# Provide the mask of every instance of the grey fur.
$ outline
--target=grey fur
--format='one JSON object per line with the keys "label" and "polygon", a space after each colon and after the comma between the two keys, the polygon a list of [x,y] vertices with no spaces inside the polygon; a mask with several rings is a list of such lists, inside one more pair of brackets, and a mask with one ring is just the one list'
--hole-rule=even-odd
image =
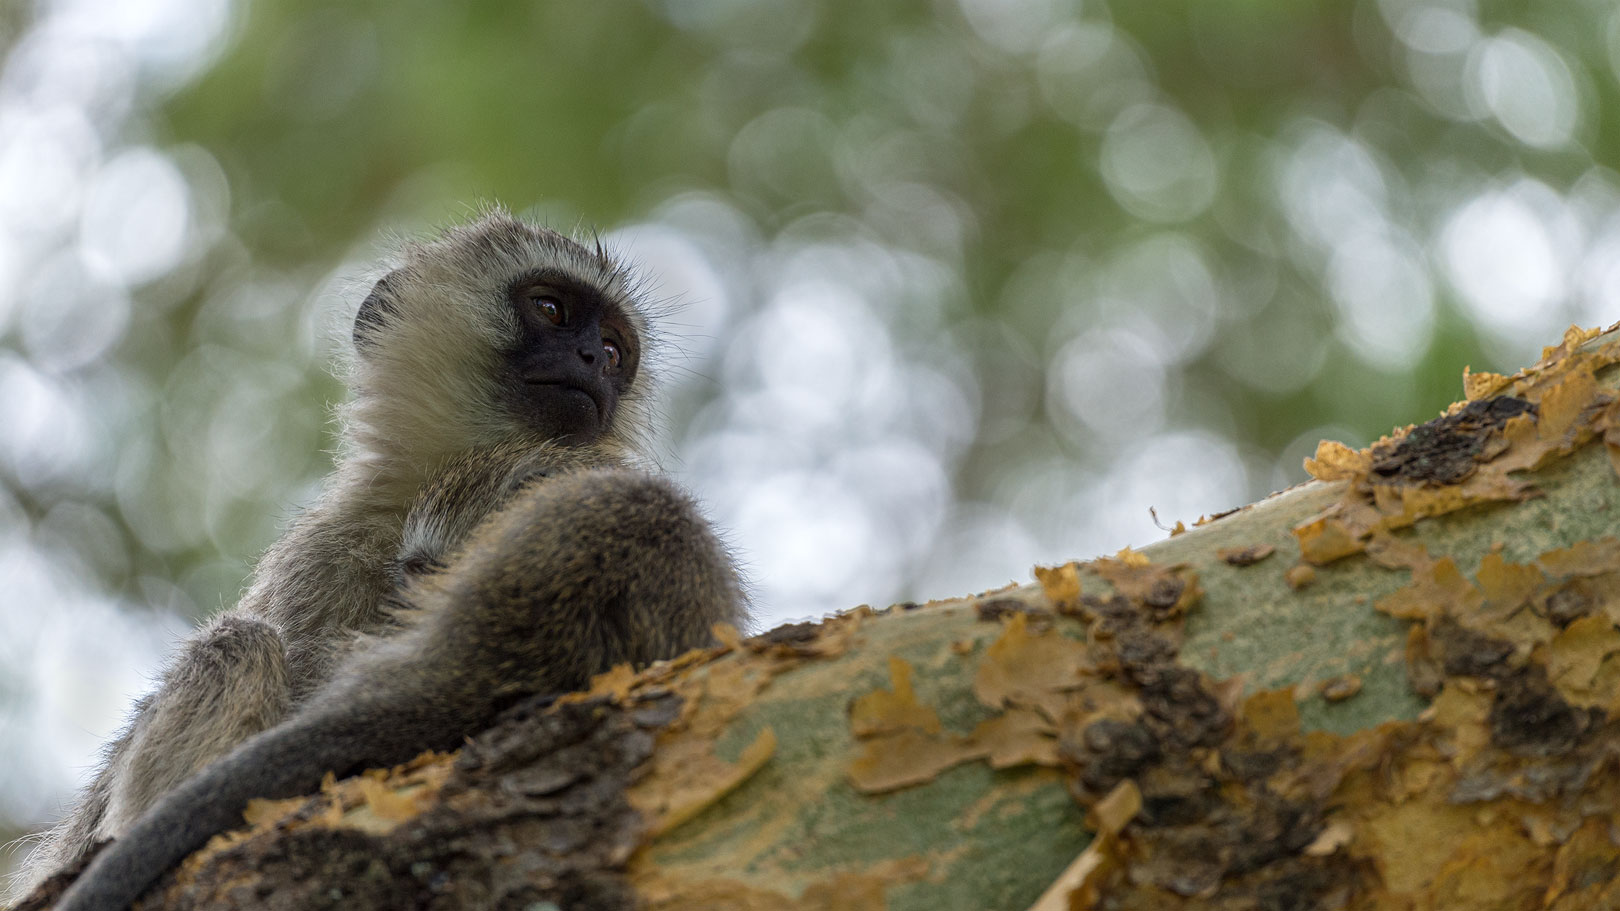
{"label": "grey fur", "polygon": [[[327,682],[356,635],[381,631],[390,624],[386,598],[398,582],[394,567],[406,512],[431,473],[453,456],[475,446],[556,452],[555,433],[514,416],[502,378],[501,352],[512,348],[522,327],[509,299],[512,283],[533,270],[545,268],[596,290],[642,348],[649,345],[644,306],[636,299],[629,272],[603,252],[495,212],[424,244],[411,246],[376,288],[355,321],[356,350],[346,377],[352,400],[339,411],[343,422],[340,456],[322,495],[261,558],[240,601],[191,635],[162,673],[156,691],[136,704],[129,726],[106,748],[104,765],[62,823],[46,835],[9,886],[13,899],[26,894],[48,875],[77,861],[94,842],[123,834],[159,797],[251,736],[279,723]],[[636,463],[648,427],[648,378],[638,375],[619,396],[609,424],[587,448],[614,463]]]}
{"label": "grey fur", "polygon": [[[396,629],[362,638],[328,682],[285,722],[252,738],[161,799],[130,831],[99,854],[57,904],[58,911],[112,911],[126,908],[159,876],[217,832],[240,825],[242,807],[254,797],[283,798],[315,790],[327,770],[343,775],[365,768],[402,763],[425,749],[452,747],[489,724],[501,709],[530,694],[575,690],[619,662],[643,664],[710,643],[713,623],[741,623],[744,598],[726,551],[688,497],[663,477],[619,467],[592,467],[577,455],[565,465],[509,448],[477,451],[455,461],[424,493],[405,528],[406,554],[424,554],[431,562],[486,513],[447,566],[409,577],[397,598]],[[523,477],[510,505],[488,514]]]}

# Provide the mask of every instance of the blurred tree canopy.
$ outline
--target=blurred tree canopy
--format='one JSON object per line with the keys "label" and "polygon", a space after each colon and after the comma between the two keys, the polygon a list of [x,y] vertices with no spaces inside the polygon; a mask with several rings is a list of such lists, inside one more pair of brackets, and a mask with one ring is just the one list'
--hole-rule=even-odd
{"label": "blurred tree canopy", "polygon": [[1233,507],[1304,478],[1298,463],[1322,435],[1359,442],[1432,415],[1458,395],[1460,366],[1511,371],[1571,323],[1611,322],[1620,311],[1620,176],[1607,167],[1620,147],[1620,17],[1610,4],[1391,0],[1336,3],[1054,0],[620,0],[459,4],[290,0],[44,0],[0,20],[0,406],[0,573],[0,725],[20,773],[0,815],[35,822],[53,811],[27,788],[60,795],[183,622],[233,600],[253,557],[318,485],[333,439],[324,409],[342,390],[324,369],[392,236],[420,236],[493,200],[559,228],[594,227],[648,270],[653,297],[671,303],[665,464],[703,496],[750,566],[765,621],[999,585],[1038,561],[1083,557],[1156,537],[1148,506],[1170,521]]}

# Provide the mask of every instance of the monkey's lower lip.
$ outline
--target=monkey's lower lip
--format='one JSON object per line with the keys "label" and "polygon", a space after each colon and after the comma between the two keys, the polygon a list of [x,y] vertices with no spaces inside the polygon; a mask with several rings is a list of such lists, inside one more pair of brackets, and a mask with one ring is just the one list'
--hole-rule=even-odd
{"label": "monkey's lower lip", "polygon": [[585,387],[576,383],[560,380],[531,380],[525,382],[531,387],[556,387],[561,389],[578,393],[594,399],[594,395]]}
{"label": "monkey's lower lip", "polygon": [[528,379],[524,382],[532,389],[539,387],[552,387],[565,394],[571,393],[573,398],[582,399],[590,403],[593,410],[600,416],[601,405],[596,396],[592,391],[578,384],[563,380]]}

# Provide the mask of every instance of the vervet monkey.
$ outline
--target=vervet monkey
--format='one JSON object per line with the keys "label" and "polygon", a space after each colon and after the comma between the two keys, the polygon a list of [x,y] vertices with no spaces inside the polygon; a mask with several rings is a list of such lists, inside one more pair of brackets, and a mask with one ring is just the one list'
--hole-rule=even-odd
{"label": "vervet monkey", "polygon": [[384,628],[404,516],[432,470],[459,452],[485,446],[588,448],[610,462],[637,463],[648,431],[647,318],[627,269],[601,250],[496,212],[404,252],[403,261],[376,284],[356,314],[339,458],[322,495],[262,557],[240,602],[196,631],[167,667],[154,693],[137,703],[130,724],[105,750],[105,764],[64,821],[45,837],[11,887],[18,898],[51,873],[74,862],[96,841],[122,835],[160,796],[251,736],[278,724],[329,680],[354,636]]}
{"label": "vervet monkey", "polygon": [[[339,775],[404,762],[427,748],[450,748],[488,725],[500,711],[526,695],[573,690],[619,662],[642,664],[710,643],[714,623],[741,621],[742,597],[735,572],[722,545],[686,495],[661,476],[625,468],[573,468],[529,451],[501,448],[468,452],[426,488],[406,523],[400,563],[406,579],[389,601],[392,629],[363,637],[338,664],[332,677],[282,723],[251,738],[160,799],[136,824],[95,858],[56,906],[61,911],[112,911],[127,908],[157,877],[218,832],[241,824],[244,804],[254,797],[281,798],[313,791],[328,770]],[[504,508],[496,508],[515,484],[520,488]],[[463,530],[487,515],[469,535]]]}

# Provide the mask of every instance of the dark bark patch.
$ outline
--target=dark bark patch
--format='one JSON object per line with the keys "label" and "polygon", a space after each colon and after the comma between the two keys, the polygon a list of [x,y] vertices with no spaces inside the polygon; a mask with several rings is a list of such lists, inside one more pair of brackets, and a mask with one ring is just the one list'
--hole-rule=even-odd
{"label": "dark bark patch", "polygon": [[820,634],[820,625],[812,622],[785,623],[746,641],[750,644],[768,645],[801,645],[811,643],[817,640]]}
{"label": "dark bark patch", "polygon": [[[1279,782],[1296,781],[1304,772],[1291,696],[1256,701],[1251,718],[1234,705],[1237,687],[1219,684],[1179,662],[1179,619],[1197,587],[1193,577],[1138,566],[1126,573],[1115,566],[1116,588],[1131,592],[1107,597],[1081,596],[1074,612],[1089,623],[1089,640],[1098,670],[1133,690],[1135,712],[1115,710],[1059,729],[1059,756],[1071,773],[1071,789],[1088,807],[1132,785],[1140,796],[1139,809],[1110,838],[1118,842],[1103,854],[1120,859],[1116,876],[1098,887],[1105,907],[1187,907],[1297,911],[1340,905],[1345,899],[1365,893],[1370,874],[1365,863],[1346,854],[1306,851],[1327,829],[1328,804],[1322,794],[1309,789],[1279,790]],[[1266,707],[1284,705],[1267,717]]]}
{"label": "dark bark patch", "polygon": [[1459,483],[1474,473],[1479,464],[1500,453],[1492,444],[1492,436],[1510,419],[1524,413],[1535,414],[1536,406],[1524,400],[1506,395],[1472,401],[1458,411],[1415,427],[1400,439],[1372,448],[1371,478],[1386,484],[1441,486]]}
{"label": "dark bark patch", "polygon": [[353,829],[307,825],[260,833],[215,855],[185,883],[170,873],[160,887],[165,909],[297,909],[362,911],[547,907],[605,911],[636,907],[623,867],[644,833],[641,817],[627,802],[626,792],[635,771],[653,752],[656,732],[678,718],[681,699],[669,692],[652,692],[626,706],[604,698],[554,704],[530,699],[507,711],[495,726],[466,743],[432,807],[381,836]]}
{"label": "dark bark patch", "polygon": [[1429,634],[1431,645],[1437,651],[1446,675],[1501,679],[1513,673],[1511,660],[1516,650],[1514,643],[1467,628],[1448,617],[1442,617]]}
{"label": "dark bark patch", "polygon": [[1021,613],[1032,619],[1050,620],[1052,615],[1050,611],[1029,605],[1019,598],[1003,597],[977,600],[974,605],[977,618],[982,621],[1001,621],[1016,613]]}
{"label": "dark bark patch", "polygon": [[1141,793],[1140,809],[1121,831],[1131,887],[1119,882],[1103,893],[1121,899],[1130,889],[1148,887],[1225,908],[1309,909],[1340,896],[1355,894],[1366,877],[1359,863],[1341,854],[1319,858],[1304,851],[1324,830],[1326,809],[1319,801],[1286,797],[1272,790],[1272,778],[1298,767],[1301,755],[1293,745],[1256,734],[1229,710],[1209,680],[1179,663],[1175,642],[1149,624],[1150,611],[1117,597],[1083,600],[1093,619],[1093,638],[1115,659],[1117,675],[1135,686],[1142,713],[1133,720],[1103,718],[1060,736],[1060,756],[1074,772],[1073,788],[1085,803],[1096,801],[1129,778]]}
{"label": "dark bark patch", "polygon": [[1586,588],[1586,579],[1577,579],[1549,594],[1541,604],[1533,605],[1533,609],[1544,616],[1551,622],[1561,627],[1566,627],[1574,621],[1590,614],[1596,605],[1597,600]]}
{"label": "dark bark patch", "polygon": [[792,657],[813,657],[823,654],[822,636],[826,630],[822,625],[812,622],[795,622],[781,625],[744,641],[747,647],[755,653],[771,652]]}
{"label": "dark bark patch", "polygon": [[1500,681],[1489,716],[1492,744],[1517,755],[1538,757],[1558,755],[1575,747],[1590,730],[1601,724],[1604,715],[1600,709],[1581,710],[1571,706],[1548,681],[1543,667],[1533,666]]}
{"label": "dark bark patch", "polygon": [[1092,723],[1080,731],[1078,737],[1062,737],[1059,744],[1060,757],[1076,767],[1080,785],[1091,794],[1105,795],[1122,780],[1135,776],[1161,757],[1159,740],[1147,726],[1139,722],[1129,722],[1113,719],[1104,719]]}

